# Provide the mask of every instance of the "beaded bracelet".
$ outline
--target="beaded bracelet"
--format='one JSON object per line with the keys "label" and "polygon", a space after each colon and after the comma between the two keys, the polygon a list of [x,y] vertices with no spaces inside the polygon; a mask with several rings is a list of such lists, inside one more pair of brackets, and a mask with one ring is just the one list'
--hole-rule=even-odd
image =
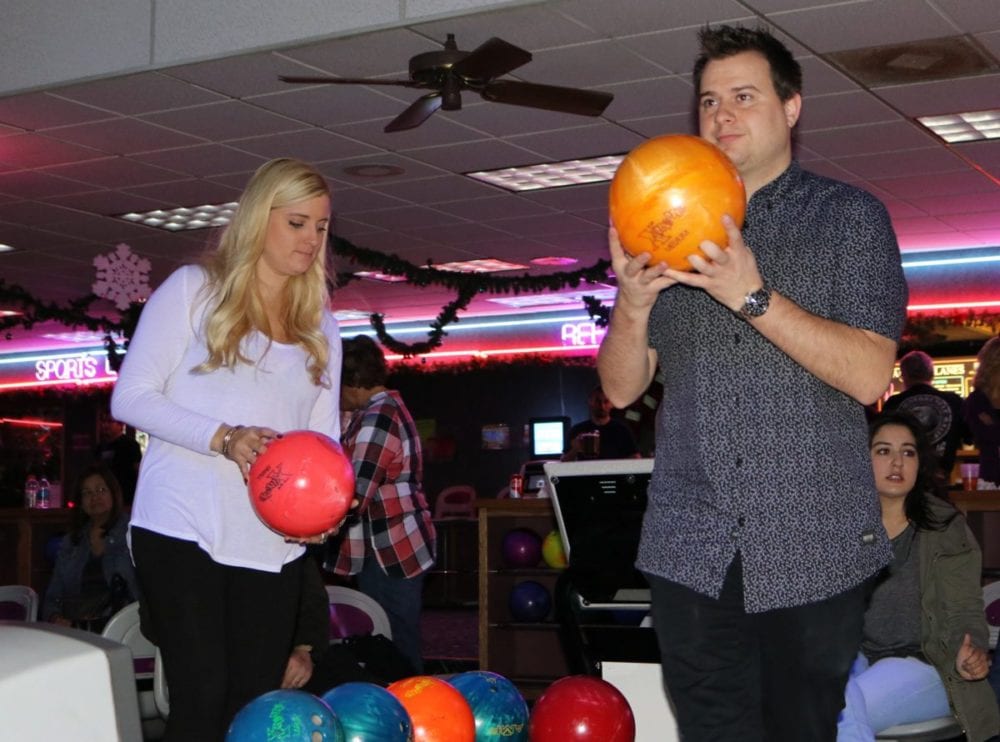
{"label": "beaded bracelet", "polygon": [[233,437],[236,432],[245,426],[237,425],[229,428],[222,440],[220,453],[225,458],[229,458],[229,447]]}

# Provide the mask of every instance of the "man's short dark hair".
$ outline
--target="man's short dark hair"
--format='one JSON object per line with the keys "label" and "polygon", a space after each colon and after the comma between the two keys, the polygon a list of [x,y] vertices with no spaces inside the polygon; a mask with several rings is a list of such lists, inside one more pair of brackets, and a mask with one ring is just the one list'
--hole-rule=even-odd
{"label": "man's short dark hair", "polygon": [[700,53],[695,62],[693,70],[695,90],[699,95],[702,75],[705,67],[709,61],[727,58],[743,52],[751,51],[761,53],[769,63],[773,85],[781,101],[787,101],[794,95],[802,92],[802,76],[801,67],[787,47],[768,31],[762,28],[754,29],[736,26],[722,25],[714,27],[707,26],[699,32]]}
{"label": "man's short dark hair", "polygon": [[366,335],[360,335],[343,340],[342,385],[360,388],[370,388],[384,385],[387,377],[387,365],[382,351],[376,342]]}
{"label": "man's short dark hair", "polygon": [[930,382],[934,376],[934,362],[931,356],[924,352],[920,351],[911,351],[902,357],[900,361],[900,371],[904,382]]}

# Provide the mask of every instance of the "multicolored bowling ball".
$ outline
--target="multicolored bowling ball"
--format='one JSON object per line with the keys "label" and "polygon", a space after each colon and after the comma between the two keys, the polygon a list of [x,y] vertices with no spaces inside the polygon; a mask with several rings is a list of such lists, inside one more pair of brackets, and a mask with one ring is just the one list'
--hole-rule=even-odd
{"label": "multicolored bowling ball", "polygon": [[728,243],[728,237],[720,219],[727,213],[738,226],[742,226],[746,205],[745,189],[740,175],[728,157],[716,146],[698,137],[687,135],[666,135],[647,140],[629,153],[618,168],[611,182],[609,196],[610,215],[624,250],[631,255],[651,253],[651,265],[662,261],[675,270],[693,270],[688,258],[692,254],[701,255],[700,244],[707,239],[724,248]]}
{"label": "multicolored bowling ball", "polygon": [[565,569],[567,566],[567,558],[563,546],[559,532],[553,529],[545,538],[542,543],[542,556],[545,563],[550,567],[556,569]]}
{"label": "multicolored bowling ball", "polygon": [[344,732],[347,742],[409,742],[413,739],[411,721],[406,710],[397,698],[383,687],[367,682],[348,682],[333,688],[322,696],[322,700],[330,707],[339,720]]}
{"label": "multicolored bowling ball", "polygon": [[542,542],[537,533],[527,528],[513,528],[504,535],[501,544],[501,554],[503,562],[508,568],[529,568],[537,566],[542,556]]}
{"label": "multicolored bowling ball", "polygon": [[474,742],[476,737],[475,721],[469,705],[459,691],[443,680],[429,676],[415,676],[397,681],[388,686],[387,690],[398,699],[410,716],[414,742]]}
{"label": "multicolored bowling ball", "polygon": [[325,703],[311,694],[296,690],[275,690],[264,694],[251,701],[237,713],[227,732],[224,742],[346,742],[339,720]]}
{"label": "multicolored bowling ball", "polygon": [[628,702],[619,690],[605,680],[590,676],[577,675],[562,678],[551,684],[536,701],[531,713],[529,724],[529,737],[532,742],[634,742],[636,731],[634,715]]}
{"label": "multicolored bowling ball", "polygon": [[355,477],[351,462],[337,442],[322,433],[306,430],[287,432],[268,444],[266,451],[254,461],[249,471],[248,486],[252,505],[258,516],[268,527],[285,536],[293,538],[309,538],[329,531],[343,520],[354,498]]}
{"label": "multicolored bowling ball", "polygon": [[547,588],[539,582],[532,580],[525,580],[516,584],[512,589],[508,598],[508,606],[510,614],[513,620],[521,622],[539,622],[545,620],[551,610],[552,604],[551,596]]}
{"label": "multicolored bowling ball", "polygon": [[512,682],[497,673],[485,671],[470,671],[456,675],[448,680],[463,696],[470,706],[475,720],[476,742],[528,742],[528,728],[529,712],[526,702]]}

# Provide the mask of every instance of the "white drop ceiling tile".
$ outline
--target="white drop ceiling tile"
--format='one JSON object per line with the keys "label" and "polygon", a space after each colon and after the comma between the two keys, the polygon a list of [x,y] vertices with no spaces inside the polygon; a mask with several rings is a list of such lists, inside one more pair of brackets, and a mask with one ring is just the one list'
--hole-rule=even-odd
{"label": "white drop ceiling tile", "polygon": [[207,140],[231,140],[293,130],[303,128],[301,123],[263,110],[254,106],[238,101],[228,101],[221,103],[204,105],[145,115],[140,117],[147,121]]}
{"label": "white drop ceiling tile", "polygon": [[[365,187],[443,175],[447,171],[429,166],[412,155],[405,156],[391,153],[384,153],[376,155],[352,158],[336,161],[314,163],[319,171],[333,181]],[[386,174],[375,177],[367,176],[350,170],[363,169],[367,166],[388,170]],[[448,150],[452,148],[442,148]]]}
{"label": "white drop ceiling tile", "polygon": [[910,121],[894,121],[797,133],[799,141],[810,150],[825,157],[836,157],[906,149],[914,149],[933,145],[937,139]]}
{"label": "white drop ceiling tile", "polygon": [[252,95],[289,90],[291,86],[279,80],[279,75],[308,75],[317,73],[291,60],[270,52],[258,52],[168,68],[162,73],[231,98],[241,98]]}
{"label": "white drop ceiling tile", "polygon": [[928,250],[936,250],[954,248],[977,247],[997,244],[997,241],[988,242],[981,239],[977,236],[953,230],[949,232],[937,232],[901,235],[899,239],[900,250],[904,253],[918,253]]}
{"label": "white drop ceiling tile", "polygon": [[531,63],[518,78],[529,82],[560,86],[575,87],[581,79],[588,81],[588,88],[664,75],[666,70],[641,58],[624,46],[614,41],[597,41],[580,45],[537,52]]}
{"label": "white drop ceiling tile", "polygon": [[771,21],[818,52],[825,52],[864,48],[953,35],[956,30],[926,2],[915,0],[872,0],[871,2],[841,3],[801,10],[774,13],[769,17]]}
{"label": "white drop ceiling tile", "polygon": [[798,128],[803,131],[808,131],[889,121],[899,121],[899,115],[883,102],[869,93],[861,91],[854,91],[845,93],[812,97],[803,102]]}
{"label": "white drop ceiling tile", "polygon": [[47,172],[93,185],[108,188],[125,188],[153,183],[170,181],[180,179],[177,173],[161,168],[152,166],[123,157],[115,157],[87,162],[54,166],[48,169]]}
{"label": "white drop ceiling tile", "polygon": [[995,213],[982,212],[978,213],[973,213],[957,215],[943,215],[939,217],[940,221],[950,226],[963,231],[982,231],[994,228],[997,220]]}
{"label": "white drop ceiling tile", "polygon": [[696,99],[690,80],[675,76],[665,76],[639,81],[605,86],[600,90],[614,94],[614,98],[606,110],[606,115],[616,120],[647,117],[676,113],[690,113],[694,110]]}
{"label": "white drop ceiling tile", "polygon": [[1000,178],[1000,140],[995,139],[987,141],[976,141],[953,145],[954,151],[961,156],[970,160],[990,173],[995,177]]}
{"label": "white drop ceiling tile", "polygon": [[564,214],[555,214],[493,221],[490,225],[511,233],[533,237],[542,238],[548,235],[582,232],[586,232],[594,229],[592,224],[576,217]]}
{"label": "white drop ceiling tile", "polygon": [[589,210],[593,209],[606,208],[608,203],[609,182],[591,184],[577,185],[523,193],[522,197],[542,204],[549,208],[562,211]]}
{"label": "white drop ceiling tile", "polygon": [[968,167],[961,160],[950,153],[940,149],[926,148],[922,149],[875,153],[857,156],[836,158],[835,163],[863,178],[890,178],[962,171]]}
{"label": "white drop ceiling tile", "polygon": [[[448,245],[459,247],[479,246],[485,243],[503,238],[507,233],[488,224],[463,222],[429,228],[414,228],[405,230],[406,234],[416,237],[436,245]],[[437,257],[436,262],[441,260]]]}
{"label": "white drop ceiling tile", "polygon": [[538,153],[548,161],[568,161],[629,152],[643,142],[645,138],[616,124],[603,121],[597,124],[558,131],[529,134],[522,136],[512,136],[508,139],[513,144]]}
{"label": "white drop ceiling tile", "polygon": [[151,165],[198,177],[202,177],[230,173],[242,173],[251,172],[265,162],[266,158],[238,150],[233,147],[216,144],[204,144],[155,152],[149,152],[133,155],[132,159]]}
{"label": "white drop ceiling tile", "polygon": [[853,91],[858,89],[858,85],[834,67],[816,56],[808,56],[797,60],[802,70],[804,99],[807,106],[812,97],[816,96]]}
{"label": "white drop ceiling tile", "polygon": [[901,199],[908,200],[919,198],[993,192],[997,187],[980,174],[970,170],[935,174],[935,177],[913,176],[899,178],[873,179],[871,184]]}
{"label": "white drop ceiling tile", "polygon": [[407,103],[400,103],[391,116],[381,119],[352,124],[336,125],[327,127],[339,134],[374,146],[392,151],[403,152],[429,147],[479,140],[489,136],[484,132],[480,132],[462,124],[466,110],[453,113],[439,111],[417,128],[393,132],[384,132],[384,127],[407,107]]}
{"label": "white drop ceiling tile", "polygon": [[625,4],[614,7],[614,12],[610,12],[606,0],[559,0],[548,4],[552,9],[576,20],[588,27],[596,29],[608,36],[624,36],[642,33],[666,27],[694,27],[690,33],[695,33],[698,28],[710,20],[744,18],[748,15],[746,7],[732,0],[701,0],[694,2],[687,0],[630,0]]}
{"label": "white drop ceiling tile", "polygon": [[1000,213],[1000,191],[994,192],[976,193],[953,196],[936,196],[924,198],[919,197],[910,199],[910,203],[928,214],[945,217],[949,215],[962,214],[972,214],[984,212]]}
{"label": "white drop ceiling tile", "polygon": [[46,201],[55,205],[90,213],[109,215],[117,215],[134,211],[142,212],[163,207],[163,203],[158,200],[146,198],[138,195],[115,190],[102,190],[47,198]]}
{"label": "white drop ceiling tile", "polygon": [[996,57],[1000,58],[1000,31],[978,34],[975,35],[979,42]]}
{"label": "white drop ceiling tile", "polygon": [[891,218],[895,219],[916,218],[921,218],[929,215],[925,212],[909,203],[892,198],[884,198],[880,199],[885,206]]}
{"label": "white drop ceiling tile", "polygon": [[190,179],[158,184],[154,186],[143,186],[128,188],[129,192],[137,195],[160,200],[162,205],[173,207],[226,203],[238,200],[242,190],[224,186],[210,181]]}
{"label": "white drop ceiling tile", "polygon": [[901,236],[913,234],[919,234],[951,232],[953,228],[939,220],[932,217],[926,217],[904,218],[893,218],[893,225],[897,236]]}
{"label": "white drop ceiling tile", "polygon": [[460,218],[475,222],[483,222],[518,217],[552,214],[553,210],[523,198],[510,194],[484,198],[468,199],[451,203],[437,204],[435,208]]}
{"label": "white drop ceiling tile", "polygon": [[833,162],[822,159],[804,160],[800,158],[804,168],[809,171],[823,176],[846,182],[853,182],[859,179],[860,176],[847,170]]}
{"label": "white drop ceiling tile", "polygon": [[340,185],[333,188],[332,204],[334,215],[346,215],[357,212],[369,211],[381,208],[403,206],[403,200],[388,196],[371,189],[350,187],[345,185]]}
{"label": "white drop ceiling tile", "polygon": [[41,171],[24,170],[14,172],[0,173],[0,192],[20,199],[42,198],[49,195],[60,195],[92,190],[92,186],[75,181],[57,177]]}
{"label": "white drop ceiling tile", "polygon": [[390,184],[383,186],[375,184],[371,186],[372,190],[396,198],[418,203],[431,204],[440,204],[445,202],[462,201],[479,202],[482,198],[495,197],[500,193],[497,188],[464,176],[454,175],[436,177]]}
{"label": "white drop ceiling tile", "polygon": [[935,0],[935,5],[964,32],[971,29],[988,30],[1000,30],[1000,4],[992,0]]}
{"label": "white drop ceiling tile", "polygon": [[422,227],[429,227],[454,223],[458,219],[451,215],[432,209],[415,206],[400,207],[381,209],[376,212],[352,214],[351,221],[370,224],[387,229],[412,229]]}
{"label": "white drop ceiling tile", "polygon": [[55,91],[53,95],[120,114],[133,115],[180,107],[204,104],[223,99],[219,94],[159,72],[148,72],[75,85]]}
{"label": "white drop ceiling tile", "polygon": [[619,122],[632,130],[649,138],[666,134],[698,134],[698,127],[697,122],[691,114],[675,114],[664,116],[657,116],[639,119],[632,119]]}
{"label": "white drop ceiling tile", "polygon": [[357,157],[378,153],[375,148],[346,138],[322,129],[307,129],[299,131],[282,133],[244,139],[230,143],[233,147],[269,159],[279,157],[291,157],[314,163],[324,161]]}
{"label": "white drop ceiling tile", "polygon": [[447,147],[430,148],[413,151],[408,153],[410,157],[445,170],[451,170],[458,162],[462,172],[470,172],[534,164],[541,160],[538,154],[500,140],[487,140],[480,142],[460,143]]}
{"label": "white drop ceiling tile", "polygon": [[165,149],[201,143],[200,139],[132,118],[117,118],[111,120],[65,127],[50,132],[54,136],[58,136],[60,140],[93,148],[104,153],[113,154],[128,155],[156,149]]}
{"label": "white drop ceiling tile", "polygon": [[[498,37],[515,45],[527,49],[541,49],[575,44],[598,39],[607,35],[604,29],[592,28],[567,18],[555,8],[545,4],[523,7],[512,7],[488,12],[450,18],[412,25],[413,30],[436,40],[444,41],[448,33],[454,34],[460,49],[471,51],[491,37]],[[520,71],[526,73],[530,68],[530,62]],[[408,10],[413,4],[412,0],[408,4]]]}
{"label": "white drop ceiling tile", "polygon": [[[408,78],[408,62],[411,57],[421,53],[440,50],[445,39],[441,36],[440,43],[403,28],[395,28],[373,33],[355,35],[305,45],[282,51],[281,55],[319,70],[318,72],[300,71],[294,74],[304,75],[315,74],[330,74],[339,77],[398,77],[404,79]],[[462,38],[457,38],[460,48],[466,48]]]}
{"label": "white drop ceiling tile", "polygon": [[30,94],[0,98],[0,123],[33,131],[106,119],[112,115],[107,112],[64,99],[51,94],[41,92]]}
{"label": "white drop ceiling tile", "polygon": [[909,85],[879,88],[874,91],[877,95],[909,116],[921,116],[1000,108],[1000,74],[987,75]]}
{"label": "white drop ceiling tile", "polygon": [[586,125],[599,119],[591,117],[498,103],[491,103],[467,108],[450,114],[464,125],[497,137],[507,137],[525,133],[569,129]]}
{"label": "white drop ceiling tile", "polygon": [[[406,104],[370,88],[358,85],[309,85],[278,93],[248,98],[254,105],[292,118],[319,126],[332,127],[348,123],[396,116],[405,109]],[[413,100],[421,96],[421,91],[409,91]]]}
{"label": "white drop ceiling tile", "polygon": [[56,138],[35,134],[26,133],[9,136],[3,139],[0,151],[0,162],[19,168],[34,168],[60,164],[86,161],[106,157],[105,154],[94,149],[60,141]]}

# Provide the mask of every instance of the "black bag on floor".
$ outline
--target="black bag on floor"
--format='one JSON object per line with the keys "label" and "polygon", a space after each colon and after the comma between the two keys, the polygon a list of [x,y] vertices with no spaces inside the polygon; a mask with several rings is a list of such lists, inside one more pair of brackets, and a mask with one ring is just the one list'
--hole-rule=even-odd
{"label": "black bag on floor", "polygon": [[368,682],[383,686],[387,686],[394,681],[414,675],[415,671],[407,659],[389,639],[382,635],[350,637],[341,642],[331,644],[314,666],[313,676],[303,689],[319,696],[336,686],[349,682]]}

